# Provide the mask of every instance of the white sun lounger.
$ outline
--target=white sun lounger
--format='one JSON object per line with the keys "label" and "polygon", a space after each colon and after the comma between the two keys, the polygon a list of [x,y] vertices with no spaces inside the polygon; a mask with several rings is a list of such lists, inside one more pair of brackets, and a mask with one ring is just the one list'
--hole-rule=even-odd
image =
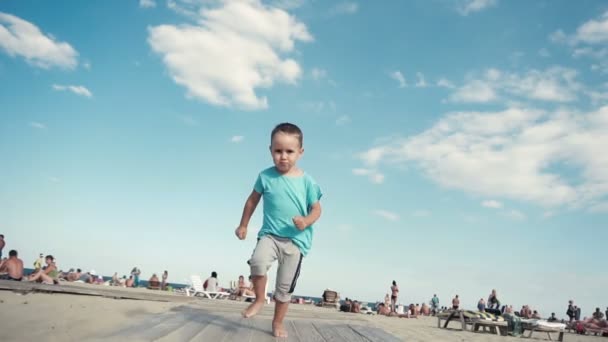
{"label": "white sun lounger", "polygon": [[213,291],[205,291],[203,287],[203,282],[200,276],[196,275],[191,276],[192,287],[186,289],[186,293],[189,297],[192,292],[192,296],[200,296],[211,299],[225,299],[231,294],[227,292]]}

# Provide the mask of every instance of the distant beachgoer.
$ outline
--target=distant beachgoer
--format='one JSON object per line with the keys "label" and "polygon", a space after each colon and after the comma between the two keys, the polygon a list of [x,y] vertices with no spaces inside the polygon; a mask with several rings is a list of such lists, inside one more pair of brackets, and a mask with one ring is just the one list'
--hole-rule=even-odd
{"label": "distant beachgoer", "polygon": [[388,306],[383,303],[381,303],[378,305],[378,309],[377,313],[380,315],[389,315],[391,312]]}
{"label": "distant beachgoer", "polygon": [[34,272],[38,271],[38,270],[42,269],[44,261],[44,257],[43,253],[40,253],[39,256],[39,258],[35,260],[33,264],[34,268]]}
{"label": "distant beachgoer", "polygon": [[541,317],[538,311],[536,310],[534,310],[531,316],[532,319],[541,319]]}
{"label": "distant beachgoer", "polygon": [[604,318],[604,314],[601,312],[599,306],[593,314],[592,317],[597,320],[602,320]]}
{"label": "distant beachgoer", "polygon": [[389,294],[388,293],[385,295],[384,302],[385,305],[390,311],[391,307],[391,299]]}
{"label": "distant beachgoer", "polygon": [[218,278],[217,272],[213,271],[210,277],[206,279],[206,280],[203,285],[204,290],[210,292],[217,292],[218,290],[218,283],[217,276]]}
{"label": "distant beachgoer", "polygon": [[5,239],[3,234],[0,234],[0,259],[2,259],[3,248],[4,248],[6,244]]}
{"label": "distant beachgoer", "polygon": [[569,300],[569,302],[566,314],[569,318],[570,323],[571,322],[574,320],[576,313],[575,307],[573,303],[573,300]]}
{"label": "distant beachgoer", "polygon": [[352,304],[351,309],[351,313],[360,313],[360,304],[359,302],[355,300]]}
{"label": "distant beachgoer", "polygon": [[438,312],[439,306],[439,299],[435,293],[433,297],[431,300],[431,306],[433,314],[434,315]]}
{"label": "distant beachgoer", "polygon": [[479,312],[485,312],[486,310],[486,304],[483,298],[482,298],[478,301],[477,308]]}
{"label": "distant beachgoer", "polygon": [[118,272],[115,272],[112,278],[111,283],[112,286],[120,286],[120,282],[119,277],[117,273]]}
{"label": "distant beachgoer", "polygon": [[132,277],[133,276],[134,283],[133,287],[139,287],[139,279],[141,272],[139,268],[136,267],[135,266],[131,272]]}
{"label": "distant beachgoer", "polygon": [[148,289],[153,289],[157,290],[160,289],[160,282],[156,274],[153,274],[149,280],[148,281]]}
{"label": "distant beachgoer", "polygon": [[75,270],[77,271],[71,272],[69,272],[66,278],[67,281],[72,282],[79,280],[81,278],[82,272],[79,268]]}
{"label": "distant beachgoer", "polygon": [[580,320],[581,312],[581,308],[576,306],[575,304],[575,318],[578,322]]}
{"label": "distant beachgoer", "polygon": [[41,282],[45,284],[54,284],[59,274],[57,267],[54,261],[54,257],[51,255],[46,255],[45,261],[47,265],[44,269],[40,269],[36,272],[30,275],[28,278],[29,281],[34,281]]}
{"label": "distant beachgoer", "polygon": [[242,313],[245,318],[253,317],[261,310],[265,303],[264,289],[266,288],[267,273],[274,260],[279,260],[274,294],[275,308],[272,324],[273,336],[284,338],[288,335],[283,323],[293,293],[297,284],[303,258],[307,255],[312,245],[313,225],[321,216],[321,190],[312,177],[297,167],[297,163],[303,152],[303,133],[295,124],[281,123],[272,130],[270,150],[274,165],[260,172],[253,189],[245,204],[239,225],[234,233],[241,241],[246,238],[249,222],[259,202],[263,197],[263,224],[258,233],[258,240],[249,263],[257,299]]}
{"label": "distant beachgoer", "polygon": [[22,260],[18,258],[18,254],[16,250],[10,250],[8,259],[4,260],[0,266],[0,272],[7,272],[0,279],[17,281],[21,281],[23,278],[23,269],[24,269]]}
{"label": "distant beachgoer", "polygon": [[453,299],[452,301],[453,309],[457,310],[458,309],[459,309],[460,300],[459,299],[459,295],[456,295]]}
{"label": "distant beachgoer", "polygon": [[421,309],[421,314],[425,316],[430,316],[431,312],[430,307],[425,303],[423,303]]}
{"label": "distant beachgoer", "polygon": [[[255,293],[253,287],[253,282],[251,282],[251,275],[249,278],[249,285],[245,282],[244,277],[243,275],[239,276],[237,291],[237,296],[255,296]],[[324,291],[323,298],[325,296],[325,292]]]}
{"label": "distant beachgoer", "polygon": [[133,287],[134,287],[134,276],[132,275],[126,280],[125,285],[125,286],[130,288]]}
{"label": "distant beachgoer", "polygon": [[605,316],[608,321],[608,307],[607,307],[605,312]]}
{"label": "distant beachgoer", "polygon": [[394,312],[396,311],[396,308],[395,308],[397,301],[399,290],[399,288],[395,280],[392,281],[392,286],[390,287],[391,291],[391,311]]}
{"label": "distant beachgoer", "polygon": [[415,315],[418,315],[416,316],[420,315],[421,310],[420,309],[420,305],[417,303],[414,308],[415,308]]}
{"label": "distant beachgoer", "polygon": [[168,271],[166,270],[163,272],[161,286],[161,290],[166,290],[167,288]]}
{"label": "distant beachgoer", "polygon": [[500,302],[497,297],[497,294],[495,289],[494,288],[491,292],[491,293],[488,298],[487,305],[490,309],[499,309],[500,307]]}
{"label": "distant beachgoer", "polygon": [[554,322],[558,321],[557,316],[556,318],[554,311],[549,318],[546,320],[549,322]]}

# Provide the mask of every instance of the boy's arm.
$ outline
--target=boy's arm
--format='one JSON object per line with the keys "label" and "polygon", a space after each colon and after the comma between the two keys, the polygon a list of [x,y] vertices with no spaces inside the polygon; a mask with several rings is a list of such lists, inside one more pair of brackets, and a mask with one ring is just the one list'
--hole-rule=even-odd
{"label": "boy's arm", "polygon": [[244,239],[246,236],[247,228],[250,220],[260,200],[262,195],[256,191],[254,189],[249,196],[247,200],[243,209],[243,212],[239,226],[237,229],[236,234],[239,239]]}
{"label": "boy's arm", "polygon": [[320,201],[318,201],[311,206],[308,215],[304,217],[298,216],[293,218],[294,225],[299,229],[302,230],[314,224],[320,217],[322,211]]}

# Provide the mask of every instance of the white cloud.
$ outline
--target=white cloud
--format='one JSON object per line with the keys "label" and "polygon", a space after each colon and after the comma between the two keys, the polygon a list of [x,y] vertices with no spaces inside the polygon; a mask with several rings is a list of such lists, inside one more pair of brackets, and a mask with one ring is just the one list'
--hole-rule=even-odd
{"label": "white cloud", "polygon": [[231,142],[235,143],[239,143],[243,141],[244,140],[244,136],[238,135],[236,135],[231,137]]}
{"label": "white cloud", "polygon": [[584,114],[571,110],[561,109],[550,112],[524,108],[512,108],[498,112],[463,112],[449,113],[424,132],[407,138],[387,140],[359,154],[367,169],[382,171],[383,167],[393,165],[400,166],[414,163],[424,175],[443,187],[455,189],[481,196],[505,198],[533,203],[548,207],[565,206],[573,208],[594,207],[608,196],[608,155],[604,151],[604,146],[608,146],[608,105]]}
{"label": "white cloud", "polygon": [[47,126],[45,124],[38,122],[30,122],[29,125],[34,128],[39,129],[47,129]]}
{"label": "white cloud", "polygon": [[482,202],[482,206],[488,208],[499,209],[503,207],[503,205],[501,202],[494,200],[487,200]]}
{"label": "white cloud", "polygon": [[573,52],[572,56],[576,58],[583,57],[589,57],[597,59],[603,59],[607,57],[608,57],[608,48],[595,49],[591,47],[586,47],[582,48],[575,48]]}
{"label": "white cloud", "polygon": [[34,66],[46,69],[53,67],[58,67],[66,69],[74,69],[78,63],[78,53],[69,43],[57,41],[52,35],[41,32],[39,28],[33,24],[18,17],[6,13],[0,12],[0,49],[4,50],[9,56],[21,56],[30,64]]}
{"label": "white cloud", "polygon": [[497,69],[487,69],[481,77],[469,79],[463,86],[456,89],[449,99],[453,102],[485,103],[496,101],[507,96],[514,96],[526,99],[555,102],[570,102],[577,99],[577,93],[584,88],[577,80],[578,74],[576,70],[555,66],[544,70],[532,69],[522,74],[505,72]]}
{"label": "white cloud", "polygon": [[395,80],[399,83],[399,87],[402,88],[406,87],[407,85],[406,81],[403,75],[400,71],[394,71],[390,73],[390,77]]}
{"label": "white cloud", "polygon": [[354,2],[343,2],[336,5],[332,8],[330,10],[330,14],[334,15],[341,14],[353,14],[357,12],[358,10],[358,4]]}
{"label": "white cloud", "polygon": [[416,81],[415,87],[426,88],[428,85],[423,74],[421,72],[417,72],[416,74],[417,78],[417,83]]}
{"label": "white cloud", "polygon": [[156,7],[156,2],[153,0],[140,0],[139,2],[139,6],[142,8],[152,8]]}
{"label": "white cloud", "polygon": [[587,21],[577,28],[576,33],[569,35],[560,30],[555,31],[549,37],[552,42],[566,44],[573,50],[572,55],[575,58],[585,57],[599,61],[591,66],[591,71],[598,71],[601,73],[608,73],[608,62],[605,61],[608,56],[608,48],[604,47],[595,48],[596,45],[604,46],[608,41],[608,10],[600,18]]}
{"label": "white cloud", "polygon": [[375,184],[380,184],[384,182],[384,175],[376,170],[377,169],[360,168],[356,168],[352,170],[352,174],[359,176],[367,176],[370,181],[371,182]]}
{"label": "white cloud", "polygon": [[264,109],[268,107],[267,97],[259,97],[255,91],[260,88],[270,88],[277,82],[295,84],[301,75],[301,68],[295,60],[285,57],[288,53],[292,52],[297,41],[309,42],[313,40],[305,25],[283,10],[262,5],[259,0],[223,2],[219,8],[201,8],[197,18],[198,25],[162,25],[149,28],[148,41],[154,51],[161,56],[173,80],[187,89],[187,95],[217,105],[252,110]]}
{"label": "white cloud", "polygon": [[450,89],[456,88],[452,82],[445,78],[441,78],[437,81],[436,85],[439,87],[442,87]]}
{"label": "white cloud", "polygon": [[88,62],[85,62],[82,64],[83,68],[87,69],[85,70],[90,70],[91,68],[91,63],[87,61]]}
{"label": "white cloud", "polygon": [[396,214],[392,212],[385,210],[378,209],[373,212],[374,214],[383,218],[390,221],[394,221],[394,222],[399,220],[399,215]]}
{"label": "white cloud", "polygon": [[75,94],[82,96],[88,97],[88,98],[92,97],[92,93],[85,87],[84,86],[66,85],[60,85],[54,84],[53,83],[52,88],[57,91],[69,91]]}
{"label": "white cloud", "polygon": [[581,25],[577,30],[575,37],[577,41],[591,44],[595,44],[604,43],[608,42],[608,11],[603,14],[599,20],[590,20]]}
{"label": "white cloud", "polygon": [[343,115],[336,119],[336,124],[340,126],[343,125],[345,125],[351,122],[351,120],[349,116],[347,115]]}
{"label": "white cloud", "polygon": [[498,97],[494,89],[490,83],[484,81],[478,80],[473,80],[464,85],[456,90],[450,97],[450,101],[455,102],[461,102],[484,103],[493,101],[497,100]]}
{"label": "white cloud", "polygon": [[471,13],[478,12],[490,7],[494,6],[499,2],[496,0],[460,0],[457,7],[457,10],[461,15],[466,16]]}
{"label": "white cloud", "polygon": [[327,71],[323,69],[319,68],[313,68],[311,71],[311,77],[315,80],[321,80],[327,77]]}

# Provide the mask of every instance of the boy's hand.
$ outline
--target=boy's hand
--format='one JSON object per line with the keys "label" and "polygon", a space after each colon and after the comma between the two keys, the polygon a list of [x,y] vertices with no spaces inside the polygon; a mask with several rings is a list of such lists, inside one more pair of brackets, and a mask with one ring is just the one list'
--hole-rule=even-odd
{"label": "boy's hand", "polygon": [[305,218],[301,216],[296,216],[292,218],[294,225],[300,230],[304,230],[308,225]]}
{"label": "boy's hand", "polygon": [[239,226],[235,231],[236,236],[241,240],[243,240],[246,238],[247,232],[247,227]]}

